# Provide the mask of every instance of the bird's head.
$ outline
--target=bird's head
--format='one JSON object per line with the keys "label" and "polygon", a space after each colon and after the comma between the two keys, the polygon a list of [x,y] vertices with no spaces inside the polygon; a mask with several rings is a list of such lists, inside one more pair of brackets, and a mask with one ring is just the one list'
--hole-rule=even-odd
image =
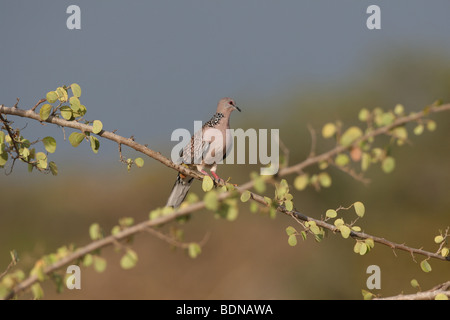
{"label": "bird's head", "polygon": [[232,111],[237,110],[241,113],[241,109],[238,107],[233,99],[226,97],[228,98],[223,98],[219,101],[217,109],[217,113],[228,114],[230,114]]}

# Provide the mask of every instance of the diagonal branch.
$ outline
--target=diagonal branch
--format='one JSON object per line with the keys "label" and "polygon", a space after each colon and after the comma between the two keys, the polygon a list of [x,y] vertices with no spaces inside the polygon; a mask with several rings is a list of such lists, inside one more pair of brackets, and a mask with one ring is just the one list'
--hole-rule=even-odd
{"label": "diagonal branch", "polygon": [[383,298],[374,298],[374,300],[431,300],[435,299],[438,294],[444,295],[448,298],[450,298],[450,281],[441,284],[429,290],[412,294],[405,295],[401,294],[400,295]]}

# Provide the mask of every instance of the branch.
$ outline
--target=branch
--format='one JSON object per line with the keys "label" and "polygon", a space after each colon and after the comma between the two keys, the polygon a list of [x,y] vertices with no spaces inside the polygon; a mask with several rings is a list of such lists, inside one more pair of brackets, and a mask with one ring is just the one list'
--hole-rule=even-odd
{"label": "branch", "polygon": [[410,122],[416,121],[424,117],[429,114],[441,112],[450,110],[450,103],[438,106],[432,106],[423,111],[406,116],[397,118],[392,124],[378,128],[362,136],[354,141],[351,146],[338,146],[333,149],[329,151],[316,156],[309,157],[304,161],[292,166],[285,168],[281,169],[278,174],[280,177],[295,173],[301,172],[305,168],[314,164],[327,160],[336,155],[364,141],[366,141],[373,137],[388,133],[391,130],[395,128],[403,125]]}
{"label": "branch", "polygon": [[435,287],[427,291],[422,292],[418,292],[414,294],[410,294],[406,295],[400,294],[400,295],[383,298],[374,298],[374,300],[433,300],[438,294],[442,294],[450,298],[450,281],[448,281]]}
{"label": "branch", "polygon": [[[174,163],[169,159],[163,156],[162,154],[134,141],[134,138],[125,138],[112,132],[102,130],[98,135],[104,138],[115,142],[120,145],[125,145],[154,159],[168,167],[176,170],[184,174],[202,180],[204,175],[199,172]],[[51,123],[63,127],[75,129],[85,132],[93,133],[93,127],[89,125],[83,124],[76,121],[68,121],[51,115],[45,122],[40,118],[40,115],[32,110],[26,110],[15,108],[6,107],[0,104],[0,114],[7,114],[27,118],[41,122]]]}

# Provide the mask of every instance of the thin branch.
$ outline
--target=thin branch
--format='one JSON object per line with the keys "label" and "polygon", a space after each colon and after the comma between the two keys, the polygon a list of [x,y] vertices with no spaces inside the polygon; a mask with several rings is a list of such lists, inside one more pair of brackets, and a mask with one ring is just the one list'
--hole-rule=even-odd
{"label": "thin branch", "polygon": [[382,298],[376,298],[373,300],[433,300],[439,294],[443,294],[449,298],[450,298],[450,281],[448,281],[435,287],[427,291],[422,292],[418,292],[414,294],[410,294],[406,295],[400,294],[400,295]]}
{"label": "thin branch", "polygon": [[429,114],[441,112],[450,110],[450,104],[445,104],[438,106],[432,106],[426,109],[428,110],[412,114],[408,116],[401,117],[396,119],[392,124],[378,128],[364,135],[357,139],[349,146],[337,146],[333,149],[313,157],[309,157],[304,161],[292,166],[285,168],[281,169],[277,176],[285,176],[294,173],[299,172],[306,167],[320,162],[328,159],[354,146],[356,146],[360,143],[368,140],[373,137],[387,133],[391,130],[395,128],[403,125],[409,122],[417,121],[417,120],[422,118]]}

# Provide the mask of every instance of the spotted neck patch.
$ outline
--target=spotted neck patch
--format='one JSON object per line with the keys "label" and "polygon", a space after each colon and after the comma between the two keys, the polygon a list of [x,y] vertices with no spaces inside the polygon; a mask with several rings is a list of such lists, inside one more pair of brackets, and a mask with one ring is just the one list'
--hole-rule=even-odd
{"label": "spotted neck patch", "polygon": [[225,116],[221,113],[216,113],[209,121],[205,123],[205,125],[210,127],[214,127],[219,124],[220,120]]}

